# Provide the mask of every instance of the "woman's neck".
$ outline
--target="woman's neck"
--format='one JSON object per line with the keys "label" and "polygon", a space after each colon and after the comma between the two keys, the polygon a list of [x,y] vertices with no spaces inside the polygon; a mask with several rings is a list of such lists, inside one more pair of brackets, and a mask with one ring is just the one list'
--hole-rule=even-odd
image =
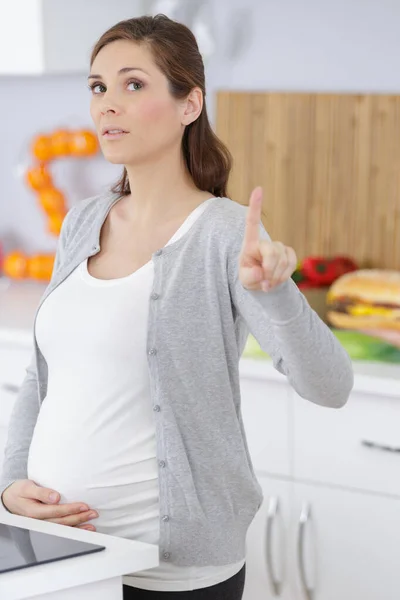
{"label": "woman's neck", "polygon": [[138,165],[126,165],[127,172],[130,185],[131,193],[126,199],[125,205],[127,210],[132,217],[144,222],[151,222],[160,218],[167,219],[174,219],[197,203],[200,203],[203,192],[197,189],[187,169],[179,148],[179,152],[167,152],[159,159],[150,163]]}

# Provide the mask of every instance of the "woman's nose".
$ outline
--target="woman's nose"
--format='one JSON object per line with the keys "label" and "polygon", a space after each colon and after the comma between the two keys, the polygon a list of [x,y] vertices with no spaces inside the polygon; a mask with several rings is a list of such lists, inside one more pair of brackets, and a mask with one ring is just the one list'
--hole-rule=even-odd
{"label": "woman's nose", "polygon": [[121,111],[116,106],[112,106],[108,105],[103,107],[102,106],[101,113],[103,115],[105,115],[109,113],[115,114],[119,114]]}

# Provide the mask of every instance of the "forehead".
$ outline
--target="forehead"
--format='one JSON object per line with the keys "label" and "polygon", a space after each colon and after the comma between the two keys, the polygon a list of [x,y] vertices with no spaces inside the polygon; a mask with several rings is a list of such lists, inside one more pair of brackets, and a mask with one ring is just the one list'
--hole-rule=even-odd
{"label": "forehead", "polygon": [[144,43],[139,43],[127,40],[117,40],[102,48],[94,60],[91,69],[91,73],[101,74],[102,76],[115,74],[121,69],[126,67],[137,68],[141,68],[151,73],[158,71],[156,66],[150,49],[148,45]]}

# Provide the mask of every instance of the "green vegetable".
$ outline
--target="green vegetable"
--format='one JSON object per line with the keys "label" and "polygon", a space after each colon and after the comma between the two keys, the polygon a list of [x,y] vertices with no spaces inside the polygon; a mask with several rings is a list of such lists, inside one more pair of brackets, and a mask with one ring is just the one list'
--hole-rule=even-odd
{"label": "green vegetable", "polygon": [[353,360],[360,360],[396,363],[400,363],[400,350],[390,344],[370,336],[354,331],[333,329],[333,332]]}
{"label": "green vegetable", "polygon": [[[352,360],[374,361],[392,363],[400,363],[400,349],[397,348],[387,343],[372,337],[355,331],[332,329],[333,332],[342,345],[349,354]],[[249,335],[243,354],[243,358],[270,360],[269,355],[262,351],[258,343],[252,335]]]}

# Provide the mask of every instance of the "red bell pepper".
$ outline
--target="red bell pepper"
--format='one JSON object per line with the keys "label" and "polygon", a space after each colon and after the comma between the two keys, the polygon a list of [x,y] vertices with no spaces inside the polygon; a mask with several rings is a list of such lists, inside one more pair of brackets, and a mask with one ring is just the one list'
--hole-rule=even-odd
{"label": "red bell pepper", "polygon": [[330,285],[336,279],[336,272],[335,267],[331,260],[319,257],[307,257],[302,262],[302,270],[307,279],[317,285]]}
{"label": "red bell pepper", "polygon": [[358,265],[351,259],[347,257],[343,256],[338,256],[331,259],[334,265],[335,273],[335,279],[339,278],[343,274],[354,271],[358,269]]}
{"label": "red bell pepper", "polygon": [[343,256],[338,256],[331,259],[327,259],[319,257],[307,257],[302,263],[302,271],[307,279],[317,285],[330,285],[337,279],[344,274],[358,269],[357,264],[350,258]]}

